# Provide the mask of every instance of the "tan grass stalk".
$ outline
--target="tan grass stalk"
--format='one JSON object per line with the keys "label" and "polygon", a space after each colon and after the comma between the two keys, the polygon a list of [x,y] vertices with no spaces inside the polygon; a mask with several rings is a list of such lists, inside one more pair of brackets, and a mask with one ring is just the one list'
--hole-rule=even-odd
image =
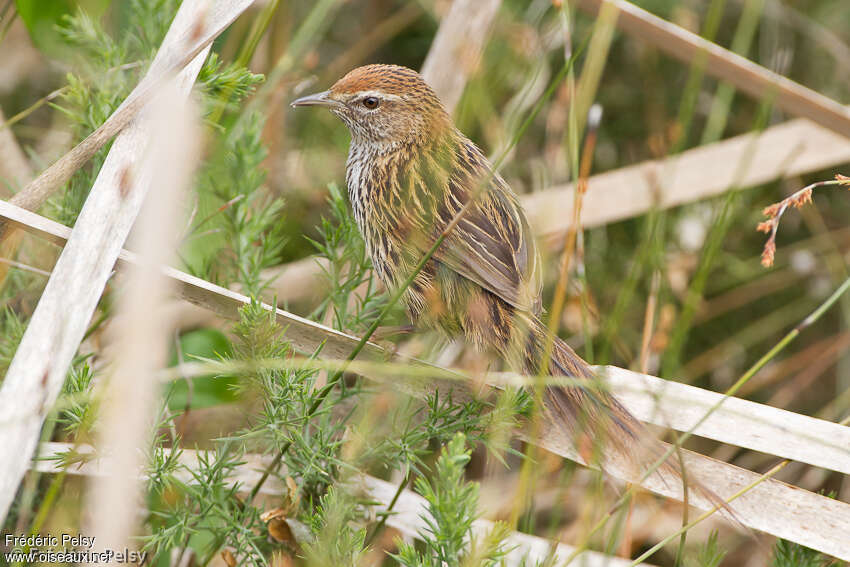
{"label": "tan grass stalk", "polygon": [[173,85],[166,84],[151,105],[148,115],[153,128],[147,155],[140,167],[153,172],[148,198],[132,235],[140,262],[128,268],[115,320],[108,329],[113,341],[108,355],[112,363],[102,405],[103,415],[98,446],[99,454],[112,456],[102,467],[103,476],[89,482],[86,509],[92,512],[91,524],[86,533],[95,536],[99,550],[132,548],[136,545],[131,539],[137,532],[138,510],[144,507],[144,492],[136,474],[143,466],[158,389],[150,377],[167,363],[167,339],[172,322],[167,319],[166,303],[173,281],[163,276],[159,266],[174,261],[183,198],[199,155],[199,135],[194,108]]}
{"label": "tan grass stalk", "polygon": [[493,21],[501,4],[501,0],[454,0],[448,12],[443,18],[421,70],[422,76],[435,91],[447,110],[451,113],[459,101],[470,75],[475,73],[480,63],[481,55]]}
{"label": "tan grass stalk", "polygon": [[[76,226],[55,267],[30,321],[0,390],[0,444],[8,458],[0,460],[0,518],[4,518],[35,449],[41,425],[60,391],[68,369],[146,193],[152,172],[137,168],[141,153],[151,138],[151,123],[146,117],[142,117],[121,133],[115,141],[80,214]],[[211,15],[200,1],[183,2],[159,51],[164,54],[156,68],[169,67],[177,49],[185,48],[185,37],[192,37],[202,23],[198,18]],[[207,48],[195,52],[191,64],[177,75],[177,82],[184,97],[188,94],[207,53]],[[48,180],[37,185],[39,193],[68,172],[61,167],[61,172],[46,175]],[[220,15],[226,11],[230,20],[236,14],[223,9],[223,2],[214,13]],[[227,2],[231,10],[237,4]]]}
{"label": "tan grass stalk", "polygon": [[[0,111],[0,137],[0,195],[13,194],[20,187],[30,182],[34,175],[31,165],[26,158],[11,129],[5,126],[5,117],[1,108]],[[21,243],[22,234],[17,232],[0,241],[0,256],[12,261]],[[0,265],[0,286],[1,288],[8,272],[8,265]]]}
{"label": "tan grass stalk", "polygon": [[673,57],[690,64],[698,57],[705,57],[705,72],[728,83],[760,100],[772,100],[777,107],[796,117],[807,118],[820,125],[846,137],[850,137],[850,111],[835,101],[755,63],[697,35],[654,15],[624,0],[576,0],[576,5],[594,17],[605,7],[610,6],[620,11],[617,24],[623,31],[657,47]]}
{"label": "tan grass stalk", "polygon": [[[731,396],[694,430],[697,435],[732,445],[790,459],[850,475],[850,427]],[[258,368],[273,368],[279,370],[307,369],[333,371],[346,367],[351,371],[388,385],[404,381],[410,393],[421,396],[426,388],[445,390],[455,385],[487,383],[496,388],[507,386],[528,387],[536,383],[537,379],[508,373],[472,374],[397,358],[397,362],[355,361],[349,364],[342,360],[317,359],[302,357],[292,357],[285,360],[259,360],[248,363],[185,363],[159,374],[160,381],[215,375],[226,375],[254,371]],[[679,431],[688,431],[714,406],[725,397],[721,394],[680,383],[611,366],[597,368],[614,394],[630,411],[643,421]],[[551,377],[553,383],[574,384],[575,380]]]}
{"label": "tan grass stalk", "polygon": [[38,176],[13,198],[13,203],[29,210],[37,210],[52,193],[60,187],[104,145],[129,124],[150,99],[152,94],[167,80],[192,62],[202,58],[199,54],[206,53],[213,40],[220,35],[254,0],[198,0],[192,3],[193,22],[191,26],[177,28],[173,23],[147,74],[113,114],[97,129]]}
{"label": "tan grass stalk", "polygon": [[655,330],[655,321],[660,283],[660,272],[656,270],[653,274],[650,291],[645,308],[644,321],[642,332],[640,353],[638,359],[637,368],[641,374],[648,374],[649,359],[653,334]]}
{"label": "tan grass stalk", "polygon": [[[793,120],[756,133],[747,134],[683,152],[676,156],[657,161],[648,161],[593,176],[588,181],[589,189],[583,204],[582,218],[585,226],[592,227],[638,216],[656,207],[666,209],[719,195],[726,192],[733,185],[740,188],[757,186],[781,178],[788,178],[827,168],[850,160],[850,141],[806,120]],[[560,242],[568,228],[571,216],[574,186],[569,184],[548,189],[523,197],[523,205],[536,232],[548,242]],[[740,171],[740,158],[753,143],[752,156],[745,171]],[[663,171],[676,171],[660,188],[654,181]]]}
{"label": "tan grass stalk", "polygon": [[[21,186],[29,182],[33,176],[32,168],[18,142],[10,128],[0,127],[0,195],[6,195],[14,193],[14,188]],[[6,119],[2,109],[0,109],[0,125],[4,124]],[[11,193],[8,184],[12,187]]]}
{"label": "tan grass stalk", "polygon": [[[163,42],[164,49],[160,49],[145,77],[115,112],[96,130],[34,179],[32,173],[19,181],[28,184],[13,196],[11,202],[28,210],[36,210],[104,145],[129,124],[162,82],[178,72],[209,47],[211,43],[253,0],[224,1],[220,0],[198,0],[195,10],[198,18],[193,26],[175,32],[173,24]],[[12,258],[20,247],[22,235],[11,230],[0,219],[0,253],[3,257]],[[0,119],[0,142],[4,136],[11,136],[11,129]],[[61,92],[61,88],[42,99],[31,108],[35,108]],[[7,273],[6,266],[0,266],[0,287],[4,283]]]}
{"label": "tan grass stalk", "polygon": [[[695,431],[697,435],[730,444],[814,465],[850,475],[850,428],[838,424],[738,398],[729,398]],[[669,381],[615,367],[606,367],[607,380],[618,397],[639,419],[685,432],[722,398],[720,394],[678,382]]]}

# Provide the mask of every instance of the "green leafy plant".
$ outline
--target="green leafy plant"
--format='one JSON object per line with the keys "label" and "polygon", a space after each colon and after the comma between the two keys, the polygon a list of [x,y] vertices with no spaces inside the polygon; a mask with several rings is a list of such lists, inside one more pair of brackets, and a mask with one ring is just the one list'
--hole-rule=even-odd
{"label": "green leafy plant", "polygon": [[420,477],[415,484],[417,492],[427,500],[429,515],[422,518],[427,527],[419,534],[424,546],[421,551],[411,544],[399,542],[399,551],[395,556],[399,563],[407,567],[436,567],[470,565],[490,566],[496,565],[506,552],[503,541],[507,534],[507,527],[500,523],[483,538],[473,537],[472,524],[475,519],[478,500],[478,485],[464,481],[464,472],[470,458],[464,435],[459,432],[448,442],[437,461],[434,479],[430,482]]}
{"label": "green leafy plant", "polygon": [[308,564],[318,567],[354,566],[360,564],[366,551],[365,543],[366,529],[353,527],[354,520],[362,516],[362,509],[358,510],[357,502],[348,493],[332,487],[320,500],[314,512],[309,515],[308,521],[314,540],[304,545],[304,556]]}
{"label": "green leafy plant", "polygon": [[686,559],[685,564],[689,567],[718,567],[721,563],[727,552],[721,548],[718,543],[718,532],[713,530],[708,539],[702,544],[701,544],[693,557]]}
{"label": "green leafy plant", "polygon": [[[204,548],[204,544],[216,543],[211,547],[213,552],[223,545],[234,549],[247,565],[266,565],[265,555],[269,547],[262,534],[262,525],[257,508],[245,505],[237,495],[238,487],[230,481],[235,469],[243,463],[240,452],[228,444],[221,444],[213,452],[199,452],[196,466],[191,467],[176,465],[174,461],[167,460],[163,463],[156,463],[156,480],[152,484],[153,493],[167,497],[152,501],[151,514],[148,521],[151,528],[150,535],[143,538],[145,547],[159,557],[172,549],[183,550],[188,547]],[[177,471],[190,475],[187,482],[178,482],[174,475]],[[159,485],[166,477],[169,481],[167,490]],[[172,466],[172,471],[164,476],[162,471]]]}
{"label": "green leafy plant", "polygon": [[386,301],[386,295],[379,290],[365,246],[352,215],[347,201],[342,195],[338,186],[332,183],[328,187],[329,216],[323,217],[320,228],[322,238],[311,240],[319,256],[327,261],[322,268],[326,279],[330,283],[328,292],[314,312],[313,317],[323,317],[331,313],[334,327],[357,333],[365,330],[378,314]]}
{"label": "green leafy plant", "polygon": [[110,0],[15,0],[15,5],[20,16],[25,24],[34,43],[43,49],[58,56],[62,54],[60,35],[57,31],[57,27],[65,17],[83,11],[94,16],[101,16],[110,3]]}
{"label": "green leafy plant", "polygon": [[819,552],[780,538],[773,547],[773,555],[770,563],[771,567],[826,567],[835,564]]}

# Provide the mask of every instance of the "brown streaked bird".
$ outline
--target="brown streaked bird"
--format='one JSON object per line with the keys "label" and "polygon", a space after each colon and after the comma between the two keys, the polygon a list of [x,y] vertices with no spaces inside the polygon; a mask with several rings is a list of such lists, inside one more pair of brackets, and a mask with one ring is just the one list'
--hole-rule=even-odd
{"label": "brown streaked bird", "polygon": [[[551,338],[541,319],[541,291],[540,260],[526,217],[513,191],[494,170],[479,148],[457,129],[435,93],[416,71],[396,65],[369,65],[352,70],[326,91],[294,100],[292,107],[317,106],[328,108],[347,125],[352,136],[345,177],[351,206],[376,272],[389,288],[397,288],[405,281],[445,227],[474,195],[475,201],[403,295],[411,321],[418,325],[439,328],[451,337],[461,335],[478,347],[507,359],[514,369],[533,376],[546,366],[550,374],[589,380],[595,379],[593,370],[561,338]],[[640,422],[608,394],[595,388],[550,386],[546,388],[545,404],[581,450],[604,440],[636,465],[646,465],[647,454],[636,455],[638,445],[651,445],[650,455],[658,455],[660,444],[651,439]],[[542,364],[547,341],[552,341],[550,362]]]}

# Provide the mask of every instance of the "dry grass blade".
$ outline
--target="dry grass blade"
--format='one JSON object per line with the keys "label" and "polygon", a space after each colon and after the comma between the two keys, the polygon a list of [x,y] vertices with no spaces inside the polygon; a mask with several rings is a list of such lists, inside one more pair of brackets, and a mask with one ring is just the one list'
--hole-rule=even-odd
{"label": "dry grass blade", "polygon": [[[213,41],[254,0],[240,0],[236,2],[199,2],[195,11],[198,18],[192,27],[176,32],[173,25],[163,43],[164,49],[160,49],[146,76],[121,105],[101,126],[31,182],[32,173],[17,180],[21,183],[27,183],[26,187],[14,195],[11,202],[28,210],[36,210],[105,144],[130,123],[151,97],[152,93],[167,79],[182,69]],[[0,220],[0,253],[3,257],[12,258],[20,246],[21,235],[8,231],[4,223]],[[0,132],[0,145],[12,134],[10,128],[2,128]],[[7,273],[6,267],[0,267],[0,286],[5,281]],[[18,167],[19,174],[24,171]]]}
{"label": "dry grass blade", "polygon": [[[506,541],[507,547],[511,549],[506,558],[505,566],[520,566],[523,558],[540,561],[544,561],[553,551],[555,559],[562,560],[575,550],[569,545],[518,532],[511,532]],[[75,448],[70,443],[43,443],[39,452],[44,458],[33,465],[40,472],[55,474],[65,470],[69,473],[94,478],[102,477],[110,465],[108,458],[72,465],[65,469],[54,460],[62,454],[73,450],[82,454],[90,452],[90,448],[83,447]],[[427,506],[423,498],[409,490],[404,489],[386,523],[405,536],[413,538],[426,527],[421,517],[427,513]],[[387,482],[367,475],[358,475],[357,485],[367,499],[376,502],[375,511],[382,512],[393,497],[398,488]],[[243,456],[244,463],[235,469],[235,473],[226,479],[229,485],[241,485],[243,493],[256,482],[269,457],[249,454]],[[578,555],[578,564],[589,567],[626,567],[631,561],[613,557],[598,552],[588,551]],[[264,494],[278,496],[288,489],[279,478],[273,478],[260,490]],[[198,452],[184,448],[179,457],[180,463],[190,468],[197,468]],[[493,523],[486,520],[478,520],[473,523],[473,531],[478,537],[492,530]],[[176,477],[185,482],[193,482],[193,478],[184,471],[178,471]]]}
{"label": "dry grass blade", "polygon": [[[654,207],[669,208],[722,194],[732,186],[753,187],[781,178],[788,178],[827,168],[850,160],[850,141],[806,120],[793,120],[770,128],[759,134],[748,134],[690,150],[658,162],[645,162],[590,177],[582,212],[584,226],[594,227],[643,214]],[[559,243],[568,228],[572,207],[574,186],[570,184],[545,190],[524,197],[523,204],[537,233],[551,243]],[[739,170],[740,158],[753,143],[752,159],[743,173]],[[676,171],[660,188],[654,180],[664,171]]]}
{"label": "dry grass blade", "polygon": [[[711,439],[843,473],[850,473],[850,427],[761,404],[724,395],[683,384],[610,366],[596,368],[605,376],[606,384],[630,412],[646,422],[684,432],[696,427],[695,434]],[[497,388],[506,386],[527,387],[535,383],[534,379],[510,373],[468,373],[420,363],[414,365],[408,360],[389,362],[356,361],[348,363],[340,359],[293,357],[286,360],[257,360],[250,363],[185,363],[160,373],[159,378],[165,382],[182,378],[235,374],[254,371],[258,368],[285,370],[305,369],[331,371],[343,368],[389,386],[439,383],[441,391],[450,387],[452,383],[485,383]],[[698,423],[710,411],[710,417]]]}
{"label": "dry grass blade", "polygon": [[454,0],[448,12],[443,19],[421,70],[422,76],[435,91],[448,111],[452,112],[460,99],[469,76],[476,71],[492,23],[501,4],[501,0]]}
{"label": "dry grass blade", "polygon": [[15,195],[12,202],[17,205],[30,210],[38,209],[52,193],[61,186],[106,143],[129,124],[150,99],[152,94],[169,78],[181,70],[208,48],[214,39],[226,29],[254,0],[202,1],[193,2],[193,20],[191,26],[179,28],[173,24],[146,76],[121,105],[102,125]]}
{"label": "dry grass blade", "polygon": [[[0,108],[0,124],[4,124],[0,128],[0,194],[5,194],[10,187],[15,189],[30,182],[34,174],[31,167],[11,129],[5,126],[5,116]],[[3,238],[2,222],[0,222],[0,257],[12,259],[19,247],[21,239],[21,234],[10,234]],[[0,288],[5,281],[8,270],[8,265],[0,265]]]}
{"label": "dry grass blade", "polygon": [[730,83],[739,89],[759,99],[771,99],[776,106],[794,116],[807,118],[820,125],[846,137],[850,137],[850,111],[833,100],[769,70],[680,27],[670,23],[624,0],[578,0],[577,5],[595,17],[604,6],[612,6],[619,10],[618,26],[627,33],[653,44],[672,56],[685,62],[690,63],[700,56],[705,56],[705,69],[708,74]]}
{"label": "dry grass blade", "polygon": [[[286,337],[298,349],[305,352],[311,352],[324,344],[324,355],[331,358],[344,358],[358,340],[351,336],[277,308],[278,321],[287,329]],[[187,301],[211,311],[227,319],[234,320],[238,319],[238,310],[251,300],[245,295],[211,283],[169,267],[163,267],[163,272],[177,283],[178,293]],[[31,232],[61,245],[69,238],[72,230],[60,224],[0,200],[0,216],[15,227]],[[132,252],[121,250],[117,259],[129,263],[138,263],[137,256]],[[381,356],[383,351],[376,345],[369,344],[364,354]],[[269,310],[273,307],[265,305]]]}
{"label": "dry grass blade", "polygon": [[[765,405],[736,398],[729,398],[704,422],[694,432],[700,436],[844,473],[850,475],[850,427],[802,415]],[[695,387],[613,367],[606,367],[605,372],[611,388],[632,413],[642,420],[686,432],[721,399],[723,395]]]}
{"label": "dry grass blade", "polygon": [[[850,545],[843,536],[850,528],[850,505],[770,479],[737,500],[733,508],[744,525],[791,540],[838,557],[850,558]],[[726,411],[733,414],[740,429],[753,428],[753,435],[740,434],[730,440],[728,433],[740,431],[727,425],[723,406],[701,426],[698,432],[707,437],[719,437],[730,442],[740,441],[753,449],[769,452],[785,437],[790,437],[791,431],[781,431],[781,423],[788,418],[787,412],[741,400],[726,399],[725,405],[732,402]],[[358,341],[351,336],[277,309],[277,318],[296,349],[312,353],[319,345],[324,345],[322,356],[331,359],[344,359]],[[164,268],[164,272],[177,280],[181,294],[187,299],[228,318],[236,318],[238,309],[248,301],[247,297],[170,268]],[[760,475],[687,451],[686,460],[690,478],[697,478],[722,496],[732,494],[754,481]],[[673,392],[673,399],[660,398],[659,407],[681,402],[679,396],[698,404],[715,404],[720,394],[670,384],[657,378],[643,377],[648,383],[648,393],[639,394],[654,399],[653,391]],[[653,422],[667,425],[683,431],[694,425],[693,416],[686,412],[655,412],[643,400],[633,406],[628,395],[623,398],[629,409]],[[33,217],[40,219],[32,232],[52,234],[55,239],[68,229],[0,201],[0,215],[13,219],[16,226],[25,228]],[[847,464],[838,447],[834,449],[838,458],[811,456],[810,452],[799,450],[812,439],[801,435],[783,450],[784,454],[803,461],[816,460],[816,464],[842,470]],[[575,461],[582,462],[569,441],[554,428],[542,433],[539,444],[547,450]],[[833,440],[847,435],[846,427],[798,415],[793,418],[802,428],[815,427],[818,432]],[[448,383],[435,380],[402,380],[400,372],[393,386],[413,395],[424,396],[425,388],[448,387]],[[653,477],[642,483],[648,489],[675,499],[681,499],[681,488],[672,482]],[[608,473],[627,480],[637,480],[635,471],[611,462]],[[695,506],[705,510],[712,508],[715,504],[691,494]],[[380,347],[370,344],[363,352],[364,357],[383,356]],[[775,430],[763,445],[760,435],[766,428]],[[126,261],[136,261],[134,255],[124,252],[120,258]],[[739,424],[748,414],[754,416],[744,427]],[[608,369],[615,375],[626,371]],[[800,531],[801,522],[809,527]]]}
{"label": "dry grass blade", "polygon": [[[789,540],[844,560],[850,560],[850,543],[845,536],[850,530],[850,504],[819,495],[776,480],[771,479],[758,484],[729,505],[739,521],[747,527]],[[705,486],[709,487],[722,498],[735,494],[759,480],[762,475],[683,449],[684,465],[687,469],[688,478],[697,479]],[[682,494],[681,483],[654,475],[644,481],[629,466],[609,460],[606,464],[606,473],[631,482],[640,482],[643,487],[670,498],[681,500]],[[560,437],[556,428],[550,428],[542,433],[540,445],[549,451],[578,462],[583,462],[568,440]],[[700,510],[713,510],[715,503],[691,491],[689,498],[691,504]]]}
{"label": "dry grass blade", "polygon": [[[10,457],[0,463],[0,518],[5,516],[35,448],[42,423],[61,389],[69,366],[82,338],[119,253],[140,208],[150,183],[150,171],[138,170],[135,166],[150,138],[150,121],[143,119],[135,122],[116,139],[80,214],[76,227],[53,271],[12,361],[0,391],[0,411],[4,417],[0,432],[0,444]],[[198,18],[206,15],[201,2],[185,2],[177,13],[161,50],[169,54],[197,29]],[[208,50],[202,49],[176,79],[182,95],[187,97]]]}
{"label": "dry grass blade", "polygon": [[[27,183],[33,177],[33,171],[11,129],[0,127],[0,194],[8,194],[8,184],[14,187]],[[5,115],[0,108],[0,125],[5,123]]]}
{"label": "dry grass blade", "polygon": [[98,447],[101,454],[110,455],[110,468],[105,468],[103,477],[89,484],[87,508],[93,512],[89,532],[96,537],[99,550],[134,548],[131,538],[137,534],[138,509],[144,506],[144,492],[134,473],[142,468],[158,391],[155,383],[147,378],[166,363],[168,330],[172,324],[166,312],[166,301],[173,281],[163,276],[159,267],[174,260],[182,201],[199,155],[199,134],[196,130],[195,110],[172,85],[166,84],[151,105],[149,116],[154,128],[146,158],[140,166],[154,173],[146,206],[142,210],[134,235],[140,262],[126,271],[126,285],[120,298],[117,316],[108,330],[114,340],[109,357],[113,362],[102,405],[103,416]]}

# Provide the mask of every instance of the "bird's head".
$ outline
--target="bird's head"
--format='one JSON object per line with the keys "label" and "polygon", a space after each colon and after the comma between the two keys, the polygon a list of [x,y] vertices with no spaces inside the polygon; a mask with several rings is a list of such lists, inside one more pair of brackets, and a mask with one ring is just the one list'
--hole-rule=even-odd
{"label": "bird's head", "polygon": [[292,107],[311,106],[321,106],[329,109],[343,120],[348,127],[355,143],[361,143],[388,146],[421,142],[451,128],[451,120],[434,92],[416,71],[402,66],[376,64],[356,68],[337,81],[329,90],[300,98],[291,103]]}

